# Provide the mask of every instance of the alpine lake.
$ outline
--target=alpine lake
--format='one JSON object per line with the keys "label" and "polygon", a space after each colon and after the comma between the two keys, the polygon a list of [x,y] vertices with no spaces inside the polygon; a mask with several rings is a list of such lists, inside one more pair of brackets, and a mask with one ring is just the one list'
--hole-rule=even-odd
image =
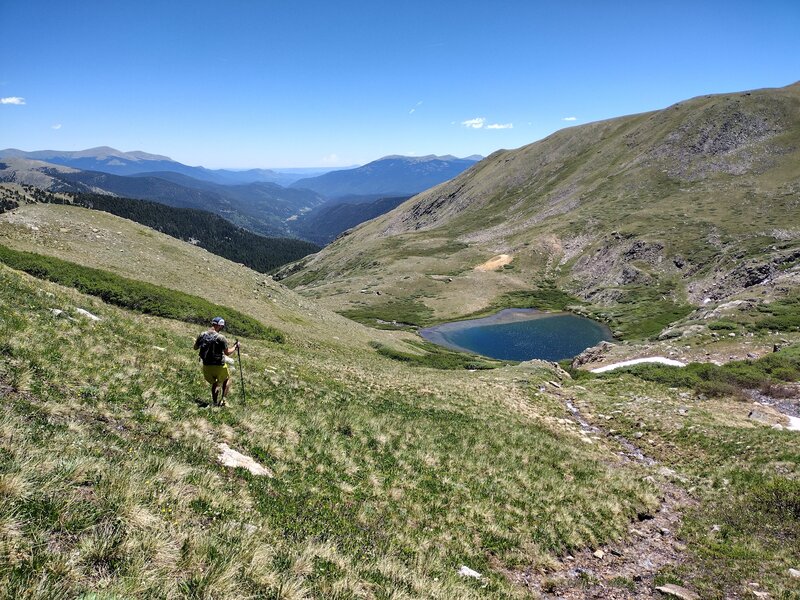
{"label": "alpine lake", "polygon": [[420,335],[428,341],[454,350],[471,352],[495,359],[518,361],[537,359],[555,361],[571,358],[602,341],[613,339],[612,333],[606,325],[590,319],[569,313],[544,312],[533,309],[505,309],[493,315],[484,318],[451,322],[420,330]]}

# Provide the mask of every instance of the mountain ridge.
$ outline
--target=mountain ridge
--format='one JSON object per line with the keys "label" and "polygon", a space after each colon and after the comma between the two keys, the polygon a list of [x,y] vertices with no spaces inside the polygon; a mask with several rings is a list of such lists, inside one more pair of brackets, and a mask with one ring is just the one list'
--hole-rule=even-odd
{"label": "mountain ridge", "polygon": [[187,175],[173,172],[124,176],[94,171],[88,171],[22,158],[0,158],[0,180],[36,186],[46,191],[109,194],[122,197],[150,200],[179,208],[195,208],[215,213],[235,224],[259,234],[275,237],[294,237],[286,222],[291,216],[323,203],[324,198],[308,190],[286,188],[271,182],[254,182],[238,185],[225,185],[194,179]]}
{"label": "mountain ridge", "polygon": [[[452,180],[418,194],[389,213],[359,227],[293,270],[286,283],[340,310],[360,305],[413,300],[432,309],[437,319],[454,318],[487,308],[506,293],[534,289],[546,280],[588,302],[622,333],[631,315],[649,302],[654,312],[663,311],[664,320],[690,311],[708,298],[716,302],[772,278],[793,276],[794,250],[800,243],[798,212],[792,208],[800,189],[800,84],[785,87],[697,97],[659,110],[567,128],[519,149],[496,152]],[[478,275],[471,268],[503,252],[514,260],[501,271]],[[382,276],[381,300],[357,292],[371,286]],[[453,273],[449,286],[433,286],[428,279],[443,273]],[[413,264],[407,259],[412,250],[419,259]],[[660,330],[670,322],[656,320]]]}
{"label": "mountain ridge", "polygon": [[443,157],[432,155],[421,157],[413,157],[390,155],[354,169],[338,170],[315,177],[302,179],[293,183],[290,187],[310,189],[331,198],[349,195],[371,195],[396,196],[409,195],[437,185],[458,175],[473,165],[475,161],[447,156]]}

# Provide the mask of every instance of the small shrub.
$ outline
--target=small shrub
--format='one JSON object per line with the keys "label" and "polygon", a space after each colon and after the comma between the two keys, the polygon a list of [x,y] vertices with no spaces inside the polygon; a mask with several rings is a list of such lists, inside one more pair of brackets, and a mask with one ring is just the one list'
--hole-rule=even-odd
{"label": "small shrub", "polygon": [[759,506],[783,520],[796,523],[800,518],[800,481],[783,478],[775,478],[769,480],[754,490],[752,504]]}
{"label": "small shrub", "polygon": [[679,387],[690,388],[709,396],[740,396],[743,389],[763,389],[771,384],[800,381],[800,348],[790,347],[753,361],[734,361],[720,366],[709,363],[691,363],[685,367],[675,367],[657,364],[641,364],[601,375],[607,378],[616,376],[622,372],[630,373],[644,380],[656,382],[669,387]]}
{"label": "small shrub", "polygon": [[740,325],[731,321],[723,320],[715,321],[708,324],[708,328],[711,330],[720,331],[735,331],[739,329]]}

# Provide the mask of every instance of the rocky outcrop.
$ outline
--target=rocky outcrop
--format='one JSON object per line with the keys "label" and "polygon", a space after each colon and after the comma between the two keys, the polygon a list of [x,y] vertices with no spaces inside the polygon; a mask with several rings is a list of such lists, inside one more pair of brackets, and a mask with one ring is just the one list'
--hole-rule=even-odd
{"label": "rocky outcrop", "polygon": [[598,344],[585,350],[573,359],[571,366],[574,370],[585,365],[602,361],[615,345],[607,341],[603,341]]}

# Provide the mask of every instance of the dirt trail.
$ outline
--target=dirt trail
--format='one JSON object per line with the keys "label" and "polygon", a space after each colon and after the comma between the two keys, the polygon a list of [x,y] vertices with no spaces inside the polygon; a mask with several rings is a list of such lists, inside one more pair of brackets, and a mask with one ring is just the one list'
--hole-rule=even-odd
{"label": "dirt trail", "polygon": [[588,598],[599,598],[617,600],[630,600],[644,598],[664,598],[662,594],[655,590],[654,577],[666,565],[678,565],[686,560],[686,547],[674,536],[680,526],[682,510],[696,503],[686,492],[669,480],[681,478],[674,471],[657,465],[656,461],[642,453],[640,449],[627,439],[611,434],[588,422],[575,406],[574,399],[563,391],[556,392],[583,430],[599,435],[604,435],[620,445],[619,460],[621,464],[634,462],[652,469],[653,474],[646,476],[659,488],[662,500],[660,507],[652,514],[639,515],[638,521],[632,524],[624,540],[578,551],[562,557],[559,567],[546,573],[535,572],[531,569],[507,573],[513,581],[530,589],[546,599],[555,598],[573,600]]}

